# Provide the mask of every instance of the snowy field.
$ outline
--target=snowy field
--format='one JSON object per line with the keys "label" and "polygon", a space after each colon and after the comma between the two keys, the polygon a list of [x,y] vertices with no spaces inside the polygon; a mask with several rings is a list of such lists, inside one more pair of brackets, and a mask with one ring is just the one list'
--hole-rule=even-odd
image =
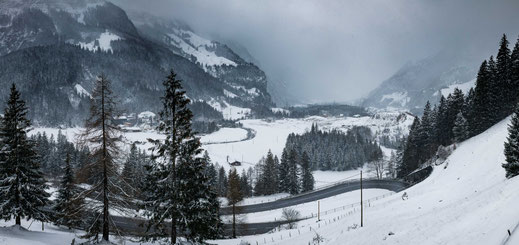
{"label": "snowy field", "polygon": [[[355,126],[368,126],[375,135],[387,135],[408,134],[408,127],[412,122],[412,117],[406,114],[399,118],[400,112],[383,112],[371,117],[331,117],[327,118],[315,116],[302,119],[286,119],[270,121],[257,119],[240,121],[244,127],[256,131],[256,135],[253,139],[247,140],[247,131],[241,128],[223,128],[213,133],[201,136],[203,148],[207,150],[213,162],[223,166],[227,171],[232,167],[226,162],[241,161],[243,166],[237,166],[238,173],[256,165],[262,157],[266,156],[267,152],[271,150],[273,154],[280,157],[288,136],[292,133],[301,134],[310,130],[312,124],[317,123],[321,129],[326,130],[336,129],[346,131]],[[352,175],[359,173],[360,169],[341,172],[327,171],[315,171],[316,187],[322,187],[344,179]],[[164,139],[165,136],[154,131],[144,131],[142,132],[126,132],[124,135],[128,144],[135,142],[140,149],[147,150],[153,145],[148,143],[148,139]],[[70,128],[61,130],[70,142],[77,142],[77,134],[81,132],[82,128]],[[46,132],[47,136],[53,135],[55,139],[60,129],[52,128],[36,128],[30,134]],[[393,150],[382,147],[387,158]],[[222,143],[230,141],[241,141],[232,143]]]}
{"label": "snowy field", "polygon": [[223,143],[231,141],[236,141],[243,140],[247,138],[247,132],[245,129],[239,128],[221,128],[221,129],[211,134],[206,135],[201,137],[201,142],[204,144],[208,143],[212,144],[217,143]]}
{"label": "snowy field", "polygon": [[507,179],[500,163],[504,162],[503,143],[507,135],[508,118],[502,122],[483,133],[460,144],[446,162],[436,167],[429,178],[406,191],[409,196],[409,200],[402,200],[401,193],[371,202],[365,209],[364,227],[360,228],[359,216],[358,212],[345,211],[344,213],[336,213],[316,224],[316,219],[300,222],[298,229],[281,231],[262,235],[242,237],[238,239],[215,241],[219,244],[238,244],[240,240],[248,241],[252,244],[259,242],[263,244],[308,244],[317,233],[324,237],[324,244],[344,244],[345,240],[350,244],[519,244],[519,230],[514,233],[508,243],[504,243],[508,235],[507,230],[512,230],[518,224],[519,216],[517,205],[519,201],[519,178]]}

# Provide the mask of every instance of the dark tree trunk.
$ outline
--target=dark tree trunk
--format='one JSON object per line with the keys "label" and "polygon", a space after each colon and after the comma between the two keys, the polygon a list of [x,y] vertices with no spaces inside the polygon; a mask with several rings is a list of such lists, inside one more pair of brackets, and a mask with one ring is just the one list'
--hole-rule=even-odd
{"label": "dark tree trunk", "polygon": [[102,113],[102,130],[103,138],[102,136],[103,144],[103,172],[103,240],[108,241],[109,239],[109,212],[108,204],[109,206],[108,197],[108,182],[107,163],[107,159],[106,138],[105,117],[106,117],[105,113],[104,96],[104,89],[102,89],[101,101]]}
{"label": "dark tree trunk", "polygon": [[[176,171],[176,155],[177,153],[175,148],[176,140],[176,126],[175,122],[176,110],[176,105],[175,100],[173,100],[172,111],[172,129],[173,127],[172,133],[172,137],[171,139],[173,143],[172,146],[173,146],[171,158],[172,164],[172,171],[171,175],[174,188],[177,188]],[[177,233],[176,225],[177,221],[174,212],[172,216],[171,229],[171,244],[175,244],[176,243]],[[173,197],[174,202],[176,202],[178,197],[174,196]]]}
{"label": "dark tree trunk", "polygon": [[236,225],[235,210],[235,204],[233,203],[232,211],[233,213],[233,219],[232,232],[233,238],[236,238]]}
{"label": "dark tree trunk", "polygon": [[177,235],[176,224],[176,219],[172,219],[171,226],[172,226],[171,229],[171,244],[175,244],[176,242]]}

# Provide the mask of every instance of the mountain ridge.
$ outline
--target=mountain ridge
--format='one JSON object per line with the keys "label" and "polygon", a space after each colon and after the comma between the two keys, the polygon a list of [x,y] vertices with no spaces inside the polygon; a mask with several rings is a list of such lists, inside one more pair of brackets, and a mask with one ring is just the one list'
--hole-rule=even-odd
{"label": "mountain ridge", "polygon": [[[246,62],[225,45],[214,41],[205,39],[192,32],[188,26],[175,26],[170,33],[165,33],[166,29],[158,29],[163,34],[178,34],[170,37],[170,44],[174,41],[175,45],[169,45],[162,39],[154,39],[149,30],[142,26],[122,9],[108,1],[99,0],[93,1],[80,0],[35,1],[28,0],[20,1],[8,0],[0,4],[0,66],[4,71],[0,76],[0,84],[16,83],[29,100],[28,105],[33,108],[31,118],[42,124],[56,124],[60,122],[80,123],[88,103],[88,98],[74,89],[79,85],[87,92],[91,90],[95,76],[104,73],[113,81],[114,91],[120,98],[122,108],[127,111],[138,112],[158,109],[161,85],[160,84],[172,67],[184,82],[184,86],[192,100],[206,103],[216,109],[221,109],[227,106],[250,108],[251,114],[264,113],[274,106],[267,88],[267,79],[265,73],[252,63]],[[7,93],[4,91],[0,93],[0,99],[6,100]],[[158,21],[159,17],[149,17]]]}

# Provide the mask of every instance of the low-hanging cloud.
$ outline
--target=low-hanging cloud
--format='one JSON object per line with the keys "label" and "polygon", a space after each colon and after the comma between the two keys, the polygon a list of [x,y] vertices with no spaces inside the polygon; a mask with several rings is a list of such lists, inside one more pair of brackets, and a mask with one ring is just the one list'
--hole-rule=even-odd
{"label": "low-hanging cloud", "polygon": [[175,0],[113,0],[124,8],[141,10],[185,22],[201,35],[225,42],[232,41],[245,47],[272,80],[285,82],[291,92],[310,102],[352,101],[365,95],[407,62],[424,58],[447,48],[452,53],[461,48],[474,54],[475,59],[484,59],[495,51],[501,34],[507,32],[513,45],[519,31],[519,0],[494,1],[472,0],[419,0],[327,0],[323,1],[311,0],[191,0],[187,1]]}

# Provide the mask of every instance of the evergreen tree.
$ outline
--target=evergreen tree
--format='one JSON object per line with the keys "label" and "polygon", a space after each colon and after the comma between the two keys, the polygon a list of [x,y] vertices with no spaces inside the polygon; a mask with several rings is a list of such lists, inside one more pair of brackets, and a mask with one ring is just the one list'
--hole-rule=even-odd
{"label": "evergreen tree", "polygon": [[413,121],[405,147],[402,158],[402,162],[398,168],[397,177],[402,178],[406,176],[413,171],[418,168],[421,163],[420,161],[419,150],[420,146],[419,144],[418,134],[420,127],[420,122],[417,116]]}
{"label": "evergreen tree", "polygon": [[251,197],[252,195],[252,189],[249,183],[250,183],[249,178],[245,170],[243,170],[240,176],[240,188],[242,191],[244,197]]}
{"label": "evergreen tree", "polygon": [[139,149],[137,148],[135,143],[133,143],[130,148],[130,152],[127,158],[122,171],[121,176],[127,184],[128,188],[127,189],[128,193],[133,193],[134,195],[138,195],[142,187],[142,182],[143,164],[142,160],[143,156],[141,154]]}
{"label": "evergreen tree", "polygon": [[210,186],[212,186],[216,192],[217,196],[219,194],[218,185],[217,187],[218,177],[218,173],[214,164],[213,165],[207,151],[205,151],[203,156],[204,160],[207,164],[206,171],[206,175],[208,175],[210,183]]}
{"label": "evergreen tree", "polygon": [[488,62],[488,71],[490,87],[489,94],[488,96],[490,101],[488,105],[488,109],[487,109],[489,116],[489,125],[484,130],[488,129],[492,125],[499,121],[500,116],[504,108],[504,102],[503,93],[502,89],[505,89],[503,85],[499,79],[496,63],[492,55]]}
{"label": "evergreen tree", "polygon": [[181,85],[181,81],[177,79],[175,74],[172,70],[163,84],[166,92],[162,98],[163,108],[159,114],[161,122],[156,129],[166,135],[165,141],[151,140],[154,145],[152,156],[154,160],[161,160],[160,164],[154,164],[148,167],[149,174],[146,181],[145,188],[149,193],[145,202],[147,207],[146,214],[149,219],[148,230],[153,228],[158,234],[151,234],[145,238],[149,240],[156,240],[169,233],[165,229],[164,223],[167,219],[171,220],[169,235],[171,244],[176,243],[178,227],[185,232],[186,238],[193,241],[200,241],[216,235],[217,230],[209,228],[218,224],[215,218],[218,211],[213,202],[215,195],[209,185],[209,180],[205,174],[206,165],[202,158],[197,156],[201,154],[201,143],[195,136],[191,128],[191,123],[193,115],[187,106],[190,102]]}
{"label": "evergreen tree", "polygon": [[43,177],[34,147],[34,143],[28,139],[27,134],[31,126],[30,120],[27,119],[27,108],[24,101],[20,98],[20,94],[17,90],[15,85],[13,84],[10,91],[10,95],[0,125],[0,203],[0,218],[7,221],[14,218],[17,225],[21,225],[21,218],[40,220],[48,220],[42,208],[47,204],[49,195],[45,190],[47,186]]}
{"label": "evergreen tree", "polygon": [[269,151],[265,160],[265,163],[263,167],[262,175],[262,180],[264,187],[263,186],[264,189],[262,195],[270,195],[276,193],[278,193],[278,180],[277,167],[272,153],[269,149]]}
{"label": "evergreen tree", "polygon": [[496,57],[496,78],[498,81],[499,87],[497,93],[498,99],[498,103],[502,103],[503,110],[498,112],[498,120],[500,120],[511,114],[513,112],[515,105],[514,103],[516,99],[514,96],[518,87],[514,87],[511,78],[511,61],[510,50],[508,47],[509,43],[505,34],[503,34],[497,56]]}
{"label": "evergreen tree", "polygon": [[446,129],[448,134],[447,141],[442,143],[446,145],[453,143],[454,139],[453,128],[454,128],[457,115],[461,112],[464,104],[464,97],[463,93],[460,89],[456,88],[455,88],[453,93],[448,97],[447,102],[448,106],[447,111],[447,127]]}
{"label": "evergreen tree", "polygon": [[461,142],[469,137],[469,130],[468,123],[464,116],[462,112],[458,112],[453,129],[454,138],[455,142]]}
{"label": "evergreen tree", "polygon": [[471,124],[471,135],[477,135],[485,130],[490,127],[492,119],[491,120],[492,114],[491,110],[493,110],[491,106],[491,87],[490,76],[486,59],[481,65],[478,72],[476,82],[476,86],[474,90],[474,104],[473,108],[474,112],[478,112],[473,114],[473,124]]}
{"label": "evergreen tree", "polygon": [[506,177],[511,178],[519,175],[519,105],[515,111],[512,117],[511,123],[508,128],[508,135],[507,140],[504,144],[505,147],[504,152],[506,160],[506,163],[502,164],[503,167],[506,171]]}
{"label": "evergreen tree", "polygon": [[228,179],[224,168],[223,166],[219,169],[218,176],[218,195],[222,197],[226,197],[227,195],[227,191]]}
{"label": "evergreen tree", "polygon": [[519,39],[518,39],[515,45],[510,58],[510,67],[511,65],[510,72],[510,80],[512,88],[511,91],[513,92],[512,97],[514,100],[512,104],[515,105],[519,103],[519,90],[515,88],[519,87]]}
{"label": "evergreen tree", "polygon": [[[98,213],[102,215],[102,240],[108,241],[110,232],[110,223],[115,226],[109,214],[109,210],[117,210],[125,213],[128,207],[126,200],[130,197],[125,193],[119,191],[126,188],[120,184],[124,183],[119,176],[118,169],[116,162],[120,152],[119,146],[122,132],[115,122],[118,112],[116,105],[116,99],[111,89],[111,83],[103,74],[97,78],[95,83],[91,101],[90,115],[85,124],[85,129],[80,136],[81,141],[85,145],[93,146],[92,151],[93,162],[85,166],[83,171],[88,171],[90,178],[94,183],[89,191],[84,192],[85,196],[94,193],[101,193],[102,200],[101,204],[93,200],[89,202],[88,207],[92,213]],[[84,236],[97,239],[98,234],[90,232]],[[95,217],[89,222],[93,224],[98,222],[99,217]]]}
{"label": "evergreen tree", "polygon": [[243,200],[243,194],[241,189],[240,188],[240,180],[238,175],[236,169],[232,168],[229,173],[228,188],[228,193],[227,198],[230,206],[231,204],[232,206],[233,215],[232,230],[232,234],[233,238],[236,238],[236,204],[242,200]]}
{"label": "evergreen tree", "polygon": [[201,144],[197,137],[195,140],[189,140],[183,143],[186,144],[180,148],[178,163],[179,180],[178,185],[178,211],[180,214],[179,223],[179,227],[183,232],[186,239],[197,243],[203,243],[204,240],[218,238],[222,230],[222,226],[219,216],[219,203],[216,192],[211,186],[209,177],[204,173],[207,165],[203,157],[198,157],[201,153]]}
{"label": "evergreen tree", "polygon": [[69,228],[75,228],[80,227],[83,222],[83,214],[82,209],[84,204],[84,200],[79,194],[79,190],[76,188],[72,168],[70,162],[70,157],[68,153],[66,156],[64,172],[60,183],[60,187],[58,191],[58,195],[53,208],[56,216],[56,224],[65,226]]}
{"label": "evergreen tree", "polygon": [[289,186],[287,177],[288,175],[289,169],[288,154],[286,146],[283,150],[281,158],[279,165],[278,175],[279,183],[279,192],[288,193],[289,191]]}
{"label": "evergreen tree", "polygon": [[288,161],[288,170],[286,178],[287,180],[286,186],[289,193],[293,195],[295,194],[299,194],[301,189],[300,183],[299,181],[300,175],[300,171],[298,167],[298,162],[299,158],[296,151],[293,149],[291,149],[289,154]]}
{"label": "evergreen tree", "polygon": [[255,166],[256,178],[256,182],[254,188],[254,194],[257,195],[264,195],[266,191],[266,178],[264,177],[265,163],[266,159],[263,156]]}
{"label": "evergreen tree", "polygon": [[433,111],[431,110],[431,106],[428,100],[424,108],[423,115],[421,121],[421,125],[419,133],[420,143],[423,147],[420,150],[425,159],[421,160],[426,160],[429,156],[435,153],[437,147],[436,142],[435,127]]}
{"label": "evergreen tree", "polygon": [[310,168],[310,160],[306,152],[303,152],[301,159],[301,182],[302,192],[306,192],[311,191],[314,189],[314,185],[315,181],[312,172]]}
{"label": "evergreen tree", "polygon": [[473,125],[475,124],[474,119],[474,113],[475,115],[474,107],[474,103],[475,93],[474,88],[471,88],[465,98],[465,101],[462,109],[462,113],[467,121],[468,131],[468,137],[474,136],[472,135],[473,129]]}
{"label": "evergreen tree", "polygon": [[449,130],[448,123],[448,103],[444,96],[442,95],[439,102],[437,114],[436,119],[436,130],[435,134],[437,138],[437,144],[443,145],[447,145],[448,143],[449,136],[448,131]]}

